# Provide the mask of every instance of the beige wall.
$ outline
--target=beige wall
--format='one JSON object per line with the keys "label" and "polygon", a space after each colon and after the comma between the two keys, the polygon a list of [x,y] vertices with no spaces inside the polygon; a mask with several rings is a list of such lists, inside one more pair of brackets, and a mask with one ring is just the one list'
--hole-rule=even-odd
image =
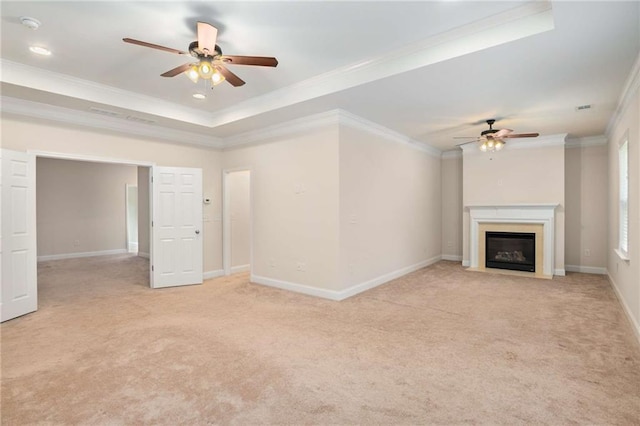
{"label": "beige wall", "polygon": [[205,207],[205,213],[210,219],[204,223],[204,271],[222,270],[221,251],[221,180],[220,169],[221,153],[209,149],[159,142],[142,138],[124,136],[119,134],[76,126],[71,126],[34,119],[25,120],[4,114],[2,118],[2,148],[20,151],[34,150],[59,153],[78,154],[145,162],[152,162],[160,166],[195,167],[203,169],[203,193],[210,195],[213,200],[212,204]]}
{"label": "beige wall", "polygon": [[[636,84],[636,90],[632,95],[628,106],[623,112],[620,120],[609,135],[609,218],[607,264],[608,273],[627,311],[633,320],[636,333],[640,339],[640,95]],[[622,260],[614,251],[618,246],[618,227],[619,223],[618,194],[619,183],[618,176],[618,145],[626,133],[628,135],[629,151],[629,252],[630,260]]]}
{"label": "beige wall", "polygon": [[462,221],[463,213],[462,192],[462,156],[456,157],[443,157],[441,165],[442,195],[442,240],[441,244],[443,256],[447,256],[453,259],[462,259],[462,247],[463,241],[462,232],[463,228]]}
{"label": "beige wall", "polygon": [[127,184],[136,186],[137,176],[136,167],[132,166],[41,158],[37,158],[36,167],[37,242],[38,246],[38,256],[62,255],[74,253],[97,252],[127,248],[126,219],[126,203],[125,188]]}
{"label": "beige wall", "polygon": [[270,143],[225,152],[223,169],[246,168],[251,169],[251,181],[253,197],[253,258],[252,273],[256,276],[286,283],[291,283],[328,290],[336,290],[340,288],[337,269],[338,249],[338,126],[329,126],[304,135],[284,137]]}
{"label": "beige wall", "polygon": [[249,265],[250,259],[250,171],[238,171],[227,174],[230,202],[231,224],[231,268]]}
{"label": "beige wall", "polygon": [[607,247],[606,240],[607,234],[608,212],[607,202],[608,196],[608,158],[607,145],[586,147],[573,147],[565,150],[565,197],[566,205],[565,260],[567,267],[586,267],[605,268],[607,263]]}
{"label": "beige wall", "polygon": [[[564,269],[564,262],[565,183],[565,146],[559,146],[532,148],[511,148],[508,144],[502,151],[495,153],[483,153],[476,151],[464,154],[463,163],[463,206],[477,205],[540,204],[552,203],[560,206],[556,208],[555,235],[555,269]],[[463,217],[463,259],[469,261],[468,233],[469,219],[468,212],[465,211]]]}
{"label": "beige wall", "polygon": [[150,199],[149,188],[149,174],[150,168],[148,167],[139,166],[137,169],[138,193],[138,230],[139,254],[148,258],[150,251],[150,214],[149,203]]}
{"label": "beige wall", "polygon": [[340,275],[343,288],[347,288],[417,264],[441,255],[441,192],[440,159],[418,150],[351,127],[340,126]]}

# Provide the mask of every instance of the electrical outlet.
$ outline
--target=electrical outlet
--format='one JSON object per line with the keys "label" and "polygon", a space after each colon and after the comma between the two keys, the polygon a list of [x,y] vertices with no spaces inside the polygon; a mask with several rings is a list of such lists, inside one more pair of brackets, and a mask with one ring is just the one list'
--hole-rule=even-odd
{"label": "electrical outlet", "polygon": [[356,224],[357,222],[357,215],[353,214],[350,217],[350,223],[352,224]]}
{"label": "electrical outlet", "polygon": [[275,260],[270,258],[269,263],[270,268],[275,268],[276,266]]}
{"label": "electrical outlet", "polygon": [[584,251],[584,255],[587,257],[591,256],[591,250],[589,249],[585,249]]}
{"label": "electrical outlet", "polygon": [[299,262],[298,261],[296,270],[300,272],[305,272],[306,270],[306,263],[302,262]]}
{"label": "electrical outlet", "polygon": [[453,247],[453,245],[452,241],[448,241],[447,243],[447,247],[451,247],[449,248]]}
{"label": "electrical outlet", "polygon": [[78,247],[80,245],[80,241],[78,240],[74,240],[73,242],[73,246],[76,247]]}

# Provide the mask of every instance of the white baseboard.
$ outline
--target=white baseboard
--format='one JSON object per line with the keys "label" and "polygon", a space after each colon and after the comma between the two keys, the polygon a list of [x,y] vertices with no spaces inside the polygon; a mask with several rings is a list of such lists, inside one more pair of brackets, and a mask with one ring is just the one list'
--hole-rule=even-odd
{"label": "white baseboard", "polygon": [[363,283],[358,284],[348,288],[339,292],[340,296],[341,296],[339,300],[342,300],[378,286],[427,266],[431,265],[441,260],[441,255],[425,260],[416,264],[405,267],[378,277]]}
{"label": "white baseboard", "polygon": [[462,256],[460,255],[452,255],[444,254],[441,256],[441,260],[455,261],[459,262],[462,261]]}
{"label": "white baseboard", "polygon": [[141,257],[145,258],[150,259],[150,254],[145,252],[138,252],[138,256]]}
{"label": "white baseboard", "polygon": [[284,281],[255,275],[251,275],[251,282],[263,285],[313,296],[338,301],[340,300],[338,291],[324,289],[308,286],[301,284]]}
{"label": "white baseboard", "polygon": [[575,265],[565,265],[565,270],[568,272],[576,272],[594,274],[606,275],[608,270],[604,267],[595,267]]}
{"label": "white baseboard", "polygon": [[566,274],[566,273],[565,269],[554,269],[554,275],[557,276],[565,276]]}
{"label": "white baseboard", "polygon": [[630,308],[626,302],[615,281],[608,270],[606,274],[617,298],[622,306],[624,312],[632,327],[634,334],[640,344],[640,324],[636,318],[635,319]]}
{"label": "white baseboard", "polygon": [[250,265],[248,264],[244,265],[242,265],[231,267],[231,269],[230,273],[233,274],[237,273],[242,272],[250,271]]}
{"label": "white baseboard", "polygon": [[138,251],[138,243],[136,242],[128,242],[128,252],[131,253],[137,253]]}
{"label": "white baseboard", "polygon": [[203,273],[203,278],[204,280],[211,279],[224,276],[224,270],[220,269],[220,270],[207,271]]}
{"label": "white baseboard", "polygon": [[462,266],[465,267],[470,267],[470,260],[462,260]]}
{"label": "white baseboard", "polygon": [[255,283],[300,293],[332,300],[336,301],[340,301],[398,278],[412,272],[435,263],[442,259],[440,255],[435,257],[409,266],[378,277],[374,279],[355,285],[340,291],[324,289],[265,277],[255,275],[251,275],[251,281]]}
{"label": "white baseboard", "polygon": [[100,256],[122,254],[126,254],[128,253],[127,249],[115,249],[111,250],[107,250],[90,252],[83,252],[71,253],[52,255],[48,255],[38,256],[37,260],[39,261],[60,260],[65,259],[78,258]]}

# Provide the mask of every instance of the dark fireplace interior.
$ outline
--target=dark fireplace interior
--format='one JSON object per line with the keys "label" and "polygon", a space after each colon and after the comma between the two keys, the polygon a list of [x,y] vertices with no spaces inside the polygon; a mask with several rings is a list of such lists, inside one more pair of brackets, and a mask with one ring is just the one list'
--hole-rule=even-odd
{"label": "dark fireplace interior", "polygon": [[486,262],[485,266],[488,268],[495,268],[531,272],[535,272],[535,233],[490,232],[486,232]]}

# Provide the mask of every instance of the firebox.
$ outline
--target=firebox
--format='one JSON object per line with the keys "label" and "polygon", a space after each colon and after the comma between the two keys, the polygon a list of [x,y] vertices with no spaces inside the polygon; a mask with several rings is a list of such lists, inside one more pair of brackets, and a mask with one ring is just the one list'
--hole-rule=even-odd
{"label": "firebox", "polygon": [[535,233],[501,232],[486,232],[485,249],[486,261],[485,266],[488,268],[495,268],[522,271],[535,272]]}

